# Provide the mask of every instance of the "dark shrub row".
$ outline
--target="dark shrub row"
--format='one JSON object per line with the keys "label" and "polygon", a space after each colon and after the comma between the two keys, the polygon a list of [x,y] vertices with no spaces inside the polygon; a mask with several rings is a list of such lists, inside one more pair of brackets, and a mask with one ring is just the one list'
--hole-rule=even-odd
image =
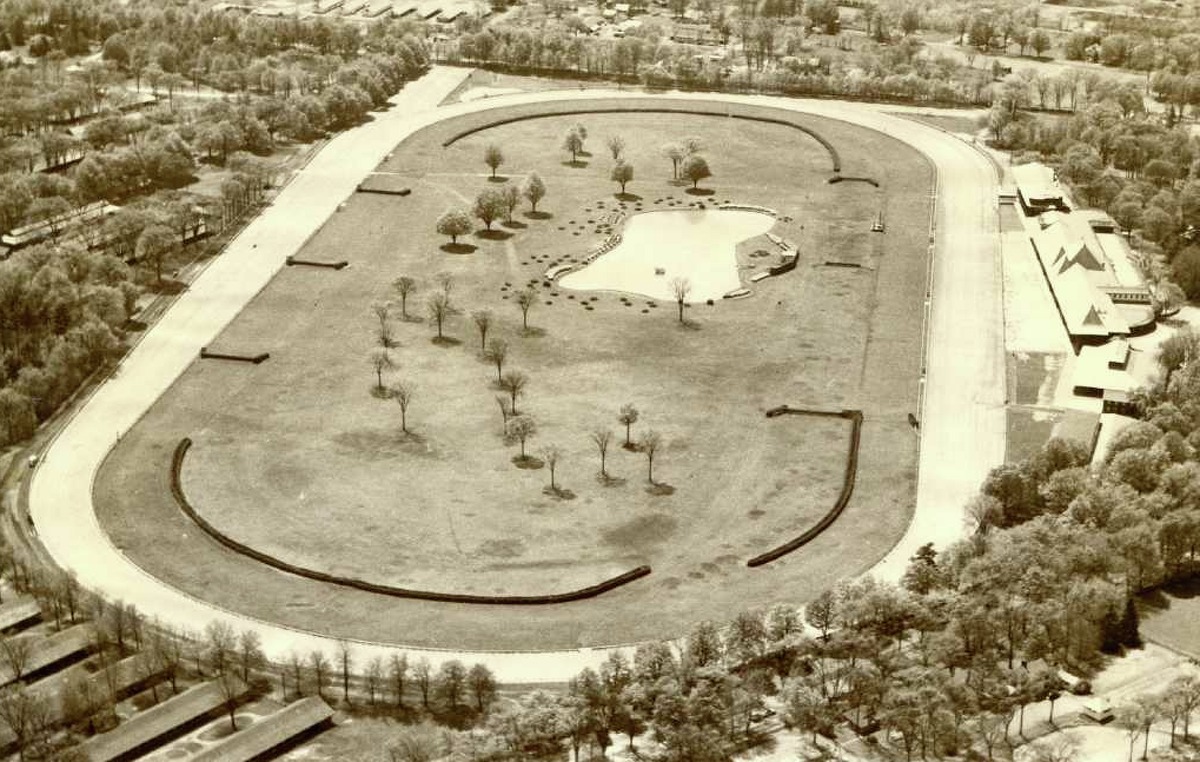
{"label": "dark shrub row", "polygon": [[797,537],[769,551],[747,561],[747,566],[755,567],[767,564],[802,547],[827,529],[838,518],[852,496],[856,478],[858,454],[863,416],[860,410],[845,410],[838,412],[796,409],[784,406],[767,411],[767,417],[775,417],[785,414],[846,418],[852,422],[849,448],[842,490],[836,502],[829,512],[812,527]]}

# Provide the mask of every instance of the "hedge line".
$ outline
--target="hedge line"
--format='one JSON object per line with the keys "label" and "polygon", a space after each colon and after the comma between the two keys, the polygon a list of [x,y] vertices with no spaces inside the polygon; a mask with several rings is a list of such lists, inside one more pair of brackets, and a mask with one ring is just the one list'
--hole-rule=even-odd
{"label": "hedge line", "polygon": [[184,459],[193,442],[185,436],[178,444],[173,454],[170,476],[170,490],[181,510],[204,532],[219,543],[236,553],[284,572],[313,580],[392,597],[443,602],[473,604],[537,605],[566,603],[595,597],[651,574],[651,567],[643,565],[617,576],[588,587],[560,594],[521,596],[491,596],[444,593],[395,587],[308,569],[289,563],[257,550],[227,536],[200,516],[191,505],[183,491],[180,477]]}
{"label": "hedge line", "polygon": [[285,261],[286,266],[304,266],[340,270],[348,266],[349,262],[345,260],[340,260],[336,262],[324,262],[302,259],[291,256],[288,256]]}
{"label": "hedge line", "polygon": [[789,414],[845,418],[850,420],[852,424],[849,449],[842,490],[833,508],[813,526],[797,537],[769,551],[747,561],[747,567],[755,567],[767,564],[802,547],[823,532],[837,519],[848,503],[852,495],[856,478],[858,454],[863,416],[861,410],[845,410],[838,412],[798,409],[784,406],[767,411],[767,417]]}
{"label": "hedge line", "polygon": [[214,359],[259,364],[269,359],[269,353],[265,352],[252,355],[243,355],[223,353],[210,352],[207,347],[202,347],[199,355],[201,359]]}
{"label": "hedge line", "polygon": [[868,177],[844,176],[837,176],[839,177],[830,178],[827,182],[830,184],[834,184],[842,182],[860,182],[869,184],[876,188],[880,187],[879,182],[872,178]]}
{"label": "hedge line", "polygon": [[824,147],[831,157],[833,173],[841,173],[840,157],[835,147],[819,133],[810,128],[782,118],[752,115],[734,112],[739,106],[729,105],[730,111],[725,112],[682,106],[678,108],[665,107],[661,104],[647,104],[643,107],[640,101],[629,101],[627,107],[595,106],[589,107],[585,104],[574,104],[562,109],[554,108],[554,104],[547,104],[549,111],[533,114],[523,114],[501,119],[467,129],[452,136],[441,144],[445,148],[466,137],[484,130],[512,123],[550,117],[600,113],[660,113],[723,117],[728,117],[788,127],[801,131],[813,138]]}

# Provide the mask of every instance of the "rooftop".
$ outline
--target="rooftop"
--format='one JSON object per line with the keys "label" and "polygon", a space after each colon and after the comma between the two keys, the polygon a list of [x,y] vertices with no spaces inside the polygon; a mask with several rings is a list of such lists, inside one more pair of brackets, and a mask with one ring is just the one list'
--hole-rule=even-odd
{"label": "rooftop", "polygon": [[1142,312],[1149,309],[1150,293],[1125,241],[1117,231],[1117,225],[1105,214],[1092,209],[1066,213],[1055,211],[1045,212],[1038,217],[1039,230],[1033,234],[1032,240],[1067,329],[1072,336],[1095,337],[1130,334],[1131,324],[1142,323]]}

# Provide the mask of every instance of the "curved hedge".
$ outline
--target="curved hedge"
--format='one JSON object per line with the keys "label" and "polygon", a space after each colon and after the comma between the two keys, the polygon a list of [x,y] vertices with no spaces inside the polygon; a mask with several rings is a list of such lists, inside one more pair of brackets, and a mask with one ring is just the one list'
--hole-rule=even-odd
{"label": "curved hedge", "polygon": [[628,106],[592,106],[573,103],[569,108],[548,110],[540,113],[524,114],[503,118],[463,130],[443,142],[443,149],[464,138],[487,129],[513,123],[551,117],[601,113],[656,113],[679,114],[733,118],[789,127],[805,133],[822,145],[829,154],[832,162],[832,172],[841,173],[840,157],[836,148],[822,135],[809,127],[781,118],[735,113],[737,106],[729,104],[729,111],[707,110],[692,107],[668,108],[661,105],[652,105],[648,103],[643,107],[640,101],[630,101]]}
{"label": "curved hedge", "polygon": [[184,459],[193,441],[185,436],[178,444],[173,455],[170,474],[170,490],[181,510],[202,530],[214,540],[236,553],[281,571],[316,581],[399,598],[471,604],[540,605],[565,603],[592,598],[649,575],[652,567],[643,565],[617,576],[588,587],[560,594],[523,596],[492,596],[444,593],[395,587],[369,582],[355,578],[338,576],[297,566],[257,550],[227,536],[200,516],[191,505],[183,491],[180,476]]}
{"label": "curved hedge", "polygon": [[833,508],[813,526],[797,537],[769,551],[747,561],[747,566],[755,567],[767,564],[802,547],[827,529],[837,519],[848,503],[852,495],[856,478],[858,454],[863,416],[861,410],[845,410],[837,412],[790,408],[786,405],[767,411],[767,418],[787,414],[848,418],[852,424],[849,449],[842,490]]}
{"label": "curved hedge", "polygon": [[837,176],[826,181],[830,184],[834,184],[842,182],[860,182],[869,184],[876,188],[880,187],[879,182],[872,178],[868,177],[844,176]]}
{"label": "curved hedge", "polygon": [[247,355],[213,352],[209,351],[207,347],[202,347],[199,356],[202,359],[213,359],[259,364],[267,360],[270,356],[268,352],[264,352],[253,355]]}

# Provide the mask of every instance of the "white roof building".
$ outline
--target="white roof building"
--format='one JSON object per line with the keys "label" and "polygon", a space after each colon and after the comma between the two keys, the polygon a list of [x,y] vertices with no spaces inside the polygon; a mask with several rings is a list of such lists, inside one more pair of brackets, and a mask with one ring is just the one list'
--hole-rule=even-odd
{"label": "white roof building", "polygon": [[1031,163],[1011,167],[1011,173],[1017,185],[1018,198],[1025,212],[1030,215],[1053,209],[1065,209],[1064,195],[1053,170],[1041,163]]}
{"label": "white roof building", "polygon": [[1038,219],[1040,229],[1031,240],[1065,326],[1073,341],[1080,343],[1099,343],[1113,336],[1126,336],[1154,322],[1150,291],[1137,267],[1133,264],[1128,246],[1107,214],[1093,210],[1066,213],[1054,211],[1042,213]]}

